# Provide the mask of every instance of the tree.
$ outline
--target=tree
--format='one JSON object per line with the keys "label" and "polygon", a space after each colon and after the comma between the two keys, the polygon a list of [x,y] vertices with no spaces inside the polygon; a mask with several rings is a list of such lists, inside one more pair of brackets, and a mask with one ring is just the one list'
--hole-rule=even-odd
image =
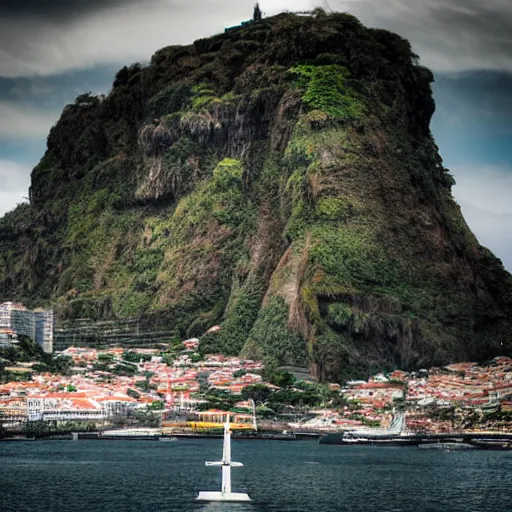
{"label": "tree", "polygon": [[264,381],[272,383],[275,375],[277,372],[277,363],[274,358],[269,358],[264,361],[264,367],[262,373],[262,377]]}
{"label": "tree", "polygon": [[30,361],[37,358],[41,355],[41,351],[40,347],[29,338],[24,335],[18,335],[18,346],[21,352],[20,360]]}
{"label": "tree", "polygon": [[136,391],[130,388],[128,388],[127,393],[127,395],[133,398],[138,399],[142,396]]}
{"label": "tree", "polygon": [[43,361],[48,367],[48,371],[51,373],[56,373],[64,375],[69,375],[71,368],[73,365],[73,361],[71,357],[58,355],[59,356],[53,356],[50,354],[43,354]]}
{"label": "tree", "polygon": [[201,361],[203,358],[200,354],[196,353],[195,353],[191,355],[191,362],[194,363]]}
{"label": "tree", "polygon": [[104,354],[102,353],[98,355],[98,360],[104,363],[112,363],[114,358],[112,354]]}
{"label": "tree", "polygon": [[137,370],[137,366],[130,364],[125,363],[121,363],[116,365],[112,371],[113,374],[124,376],[132,376],[136,374]]}
{"label": "tree", "polygon": [[268,387],[262,384],[254,384],[254,385],[246,387],[242,389],[241,395],[244,400],[252,399],[259,404],[267,401],[272,394],[272,390]]}
{"label": "tree", "polygon": [[152,356],[149,354],[144,354],[138,353],[134,351],[124,351],[126,352],[123,352],[122,360],[134,363],[138,363],[141,361],[139,360],[146,361],[150,361]]}
{"label": "tree", "polygon": [[160,414],[153,412],[151,409],[148,408],[144,409],[136,409],[134,413],[135,417],[137,421],[140,426],[153,427],[158,427],[160,422]]}
{"label": "tree", "polygon": [[292,373],[288,372],[278,371],[272,376],[271,383],[282,388],[289,387],[293,385],[295,381],[295,377]]}

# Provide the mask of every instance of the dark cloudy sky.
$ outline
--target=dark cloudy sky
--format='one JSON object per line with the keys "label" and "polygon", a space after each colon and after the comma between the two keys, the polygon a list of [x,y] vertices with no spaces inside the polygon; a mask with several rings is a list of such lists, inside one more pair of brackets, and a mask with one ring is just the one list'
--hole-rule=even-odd
{"label": "dark cloudy sky", "polygon": [[[154,51],[169,44],[191,43],[196,38],[208,36],[251,16],[254,0],[0,0],[0,215],[11,209],[27,195],[30,170],[43,154],[48,130],[58,117],[64,105],[83,91],[107,92],[117,69],[126,64],[148,60]],[[434,71],[436,78],[434,89],[437,106],[432,128],[446,165],[458,181],[453,191],[470,226],[483,244],[489,247],[512,269],[512,0],[327,0],[332,10],[353,12],[365,25],[390,29],[409,39],[424,64]],[[266,15],[285,10],[299,10],[325,4],[325,0],[261,0],[260,4]]]}

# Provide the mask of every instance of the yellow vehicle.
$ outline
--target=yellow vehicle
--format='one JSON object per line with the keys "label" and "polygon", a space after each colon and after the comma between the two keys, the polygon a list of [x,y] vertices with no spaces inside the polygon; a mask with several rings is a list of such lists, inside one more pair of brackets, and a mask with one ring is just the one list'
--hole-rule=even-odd
{"label": "yellow vehicle", "polygon": [[[162,432],[170,432],[181,429],[196,432],[218,430],[224,429],[224,424],[227,412],[225,411],[212,410],[194,413],[198,420],[182,422],[162,421]],[[233,421],[231,423],[231,430],[243,430],[247,431],[256,430],[252,415],[248,414],[231,413]]]}

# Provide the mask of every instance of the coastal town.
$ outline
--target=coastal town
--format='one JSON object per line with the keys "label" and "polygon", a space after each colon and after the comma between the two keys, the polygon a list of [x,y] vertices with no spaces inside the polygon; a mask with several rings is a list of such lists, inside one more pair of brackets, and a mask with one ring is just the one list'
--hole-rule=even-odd
{"label": "coastal town", "polygon": [[[224,414],[231,411],[240,428],[313,433],[348,431],[364,427],[387,427],[398,410],[404,412],[407,431],[419,433],[451,433],[464,431],[509,432],[512,418],[512,359],[500,356],[484,364],[462,363],[410,372],[398,370],[372,375],[366,380],[352,380],[341,385],[337,383],[320,384],[303,368],[266,368],[264,362],[201,352],[201,339],[193,338],[149,348],[128,349],[117,347],[99,349],[87,347],[70,347],[51,356],[53,371],[41,360],[11,362],[5,358],[0,359],[0,431],[5,435],[41,431],[42,425],[74,430],[105,430],[152,426],[164,432],[205,431],[222,425]],[[207,333],[213,335],[222,329],[215,325]],[[11,336],[12,348],[20,343]]]}
{"label": "coastal town", "polygon": [[512,231],[510,220],[512,145],[512,2],[329,2],[151,2],[114,0],[102,2],[4,2],[0,9],[4,38],[0,63],[2,124],[0,159],[0,512],[207,512],[239,510],[311,512],[512,512]]}

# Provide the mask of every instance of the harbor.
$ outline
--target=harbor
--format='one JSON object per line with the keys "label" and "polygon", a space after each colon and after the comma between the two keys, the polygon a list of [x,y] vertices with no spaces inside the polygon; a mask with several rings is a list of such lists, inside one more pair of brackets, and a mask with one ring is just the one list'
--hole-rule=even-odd
{"label": "harbor", "polygon": [[[257,442],[232,439],[233,460],[244,462],[244,467],[232,469],[232,487],[234,491],[247,493],[253,502],[228,505],[238,512],[260,511],[327,512],[335,510],[342,512],[390,511],[394,509],[445,512],[493,512],[511,510],[512,462],[509,451],[423,449],[412,446],[396,449],[379,446],[329,446],[307,441],[285,442]],[[111,510],[118,512],[142,511],[193,512],[220,509],[216,506],[195,500],[201,490],[219,491],[221,487],[221,468],[205,467],[205,461],[218,461],[222,451],[222,440],[191,438],[172,442],[150,441],[138,442],[122,440],[107,442],[76,441],[46,441],[15,443],[0,443],[2,494],[2,512],[65,510],[84,512]],[[52,501],[42,504],[38,498],[43,493]],[[458,485],[452,484],[455,473]],[[36,484],[33,479],[35,470],[37,474]],[[58,500],[58,507],[51,506]]]}

